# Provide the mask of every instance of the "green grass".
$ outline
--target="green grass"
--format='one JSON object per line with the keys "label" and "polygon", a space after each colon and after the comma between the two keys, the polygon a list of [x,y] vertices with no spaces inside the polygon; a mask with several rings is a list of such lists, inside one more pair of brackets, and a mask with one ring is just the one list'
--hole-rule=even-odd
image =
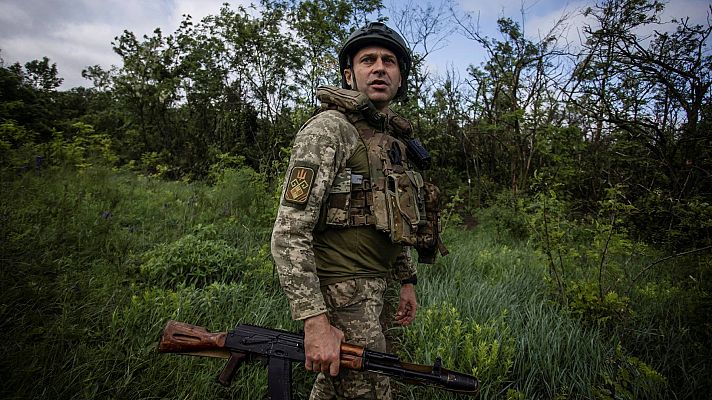
{"label": "green grass", "polygon": [[[263,221],[272,201],[250,171],[233,171],[231,177],[211,186],[162,181],[102,168],[92,168],[81,171],[58,169],[43,171],[40,175],[4,176],[1,209],[2,225],[1,315],[3,345],[0,364],[3,378],[0,393],[3,398],[205,398],[225,397],[252,398],[266,383],[262,369],[252,366],[240,374],[246,385],[236,385],[229,391],[213,384],[220,367],[216,361],[172,356],[158,356],[154,350],[161,328],[168,318],[182,319],[223,331],[242,321],[295,329],[295,324],[287,319],[287,309],[264,249],[270,230]],[[230,263],[250,271],[226,276],[203,273]],[[200,277],[201,288],[179,283],[180,275]],[[174,271],[170,265],[194,266],[193,270]],[[171,274],[175,281],[161,280],[161,274]],[[249,194],[235,197],[238,188]]]}
{"label": "green grass", "polygon": [[[209,399],[222,398],[261,399],[267,395],[266,367],[256,362],[241,369],[231,389],[214,384],[223,362],[219,360],[157,354],[154,347],[166,319],[177,319],[220,332],[242,322],[289,330],[302,328],[291,319],[268,252],[275,200],[263,177],[247,169],[227,170],[213,184],[170,182],[101,167],[91,167],[80,170],[59,168],[21,174],[3,173],[0,200],[0,333],[0,399]],[[597,327],[554,300],[545,261],[525,238],[508,235],[507,222],[486,211],[473,231],[451,224],[445,238],[451,254],[419,269],[419,316],[410,328],[394,328],[397,352],[410,362],[431,363],[440,356],[446,367],[474,374],[480,379],[482,399],[589,398],[696,398],[709,387],[708,321],[704,318],[707,275],[685,273],[694,279],[671,280],[674,264],[653,270],[630,288],[628,319]],[[464,396],[395,382],[397,399],[456,399]],[[295,399],[306,399],[315,376],[294,365]],[[648,259],[628,264],[630,277],[649,263]]]}
{"label": "green grass", "polygon": [[[497,332],[489,341],[509,342],[514,347],[509,360],[499,355],[498,363],[511,366],[497,379],[481,379],[482,398],[500,398],[506,396],[508,391],[518,391],[527,398],[592,398],[591,387],[596,384],[599,375],[605,367],[605,359],[611,352],[611,346],[595,332],[584,328],[546,298],[545,268],[543,262],[525,242],[510,238],[495,240],[496,235],[486,226],[482,229],[453,231],[445,237],[452,254],[438,260],[437,265],[420,268],[419,288],[421,316],[429,310],[443,304],[450,305],[459,311],[459,316],[450,323],[461,321],[473,332],[472,324],[491,325],[494,318]],[[421,326],[428,321],[418,317],[412,329],[420,332],[403,344],[404,348],[417,346],[417,341],[434,335],[434,331],[442,330],[442,326]],[[428,398],[447,399],[458,397],[447,393],[428,390],[417,389],[409,392],[406,398]],[[472,367],[490,362],[487,355],[473,358],[469,363]],[[482,339],[475,334],[472,340],[482,346]],[[456,347],[466,347],[466,343],[458,342]],[[469,364],[461,361],[460,366]],[[457,351],[451,348],[443,351]]]}

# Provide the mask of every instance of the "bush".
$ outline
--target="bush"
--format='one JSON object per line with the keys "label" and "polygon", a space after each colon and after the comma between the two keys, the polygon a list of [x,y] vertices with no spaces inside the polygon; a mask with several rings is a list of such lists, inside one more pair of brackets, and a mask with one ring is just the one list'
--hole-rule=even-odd
{"label": "bush", "polygon": [[614,368],[614,374],[605,372],[601,375],[603,382],[602,386],[595,388],[594,392],[596,399],[613,400],[621,400],[665,398],[664,391],[667,385],[667,380],[658,372],[653,369],[648,365],[635,357],[626,355],[623,351],[620,345],[618,345],[615,352],[615,356],[608,361]]}
{"label": "bush", "polygon": [[145,254],[145,260],[140,267],[141,274],[149,285],[167,288],[174,288],[181,284],[192,285],[198,287],[204,287],[214,282],[230,282],[238,280],[245,268],[243,264],[244,256],[226,242],[222,240],[206,239],[194,234],[189,234],[172,243],[159,246]]}
{"label": "bush", "polygon": [[593,326],[610,330],[617,324],[625,324],[627,320],[631,317],[631,311],[628,297],[620,295],[614,291],[608,291],[601,298],[598,286],[596,282],[572,281],[566,286],[566,294],[568,308],[573,315],[578,318]]}
{"label": "bush", "polygon": [[7,120],[0,123],[0,167],[17,167],[28,162],[33,157],[37,155],[35,143],[37,136],[34,132],[27,130],[26,128],[12,120]]}
{"label": "bush", "polygon": [[457,309],[448,303],[438,306],[429,307],[423,310],[412,328],[404,331],[403,345],[419,359],[431,364],[438,357],[442,358],[443,366],[472,374],[480,380],[496,388],[508,380],[514,357],[514,340],[503,316],[480,323],[473,320],[463,319]]}
{"label": "bush", "polygon": [[418,317],[411,328],[403,330],[402,348],[408,350],[402,355],[407,359],[413,359],[413,355],[418,356],[416,362],[434,363],[437,357],[441,357],[444,367],[471,374],[478,378],[482,384],[488,386],[488,390],[495,392],[505,381],[510,380],[510,370],[512,366],[515,351],[514,340],[503,316],[482,322],[462,318],[458,310],[450,304],[445,303],[439,306],[432,306],[420,311]]}
{"label": "bush", "polygon": [[479,212],[479,219],[490,226],[484,228],[494,230],[498,239],[505,236],[517,239],[526,239],[530,234],[532,227],[528,226],[526,216],[522,208],[524,203],[523,199],[519,199],[512,197],[511,193],[504,191],[497,196],[495,204]]}
{"label": "bush", "polygon": [[275,219],[277,203],[268,189],[265,176],[247,167],[242,167],[238,169],[227,168],[215,173],[215,183],[211,190],[208,200],[212,206],[224,217],[232,217],[235,223],[262,227],[271,226]]}

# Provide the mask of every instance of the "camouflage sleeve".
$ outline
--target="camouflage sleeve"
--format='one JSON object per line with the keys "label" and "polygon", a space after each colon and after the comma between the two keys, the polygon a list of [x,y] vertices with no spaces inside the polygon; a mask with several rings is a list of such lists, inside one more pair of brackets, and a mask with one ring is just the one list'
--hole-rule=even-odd
{"label": "camouflage sleeve", "polygon": [[403,280],[417,274],[416,264],[413,259],[411,252],[412,248],[409,246],[403,246],[402,252],[398,255],[396,259],[395,264],[396,275],[399,280]]}
{"label": "camouflage sleeve", "polygon": [[325,306],[316,271],[315,257],[312,245],[312,233],[317,222],[322,204],[328,194],[335,176],[351,155],[358,139],[358,132],[338,111],[325,111],[312,118],[297,133],[284,183],[281,200],[272,234],[271,247],[281,285],[289,301],[293,319],[300,320],[326,312]]}

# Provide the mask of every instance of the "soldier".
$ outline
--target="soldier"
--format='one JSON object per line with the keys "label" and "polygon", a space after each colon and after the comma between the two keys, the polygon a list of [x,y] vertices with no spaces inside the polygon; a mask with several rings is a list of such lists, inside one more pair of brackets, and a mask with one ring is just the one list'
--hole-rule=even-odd
{"label": "soldier", "polygon": [[427,247],[426,253],[441,244],[437,230],[437,210],[425,211],[426,203],[437,200],[437,189],[428,185],[414,169],[413,151],[405,145],[411,134],[411,125],[388,108],[391,101],[405,95],[407,78],[411,65],[410,52],[401,36],[382,23],[371,23],[350,35],[339,54],[343,88],[321,87],[316,94],[322,103],[319,112],[304,124],[296,136],[284,184],[284,190],[273,231],[271,245],[281,284],[289,301],[293,319],[304,320],[306,370],[320,372],[309,398],[391,399],[389,379],[381,375],[339,370],[339,346],[343,340],[379,351],[386,351],[386,344],[379,318],[383,308],[387,274],[395,274],[401,281],[400,298],[394,322],[409,325],[416,316],[416,268],[410,254],[410,246]]}

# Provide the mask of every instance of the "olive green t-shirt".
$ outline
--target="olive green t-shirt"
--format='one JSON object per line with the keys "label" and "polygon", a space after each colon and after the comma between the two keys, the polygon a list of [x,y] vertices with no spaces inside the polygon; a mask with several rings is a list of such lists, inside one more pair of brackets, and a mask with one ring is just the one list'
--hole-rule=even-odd
{"label": "olive green t-shirt", "polygon": [[[358,277],[366,277],[385,276],[392,267],[397,257],[402,252],[402,245],[392,243],[387,233],[376,230],[375,226],[360,226],[340,229],[336,228],[330,228],[314,233],[312,244],[315,256],[318,278],[322,286]],[[370,179],[369,166],[366,147],[360,139],[353,154],[347,161],[346,167],[351,169],[352,173],[362,175],[364,179]]]}

